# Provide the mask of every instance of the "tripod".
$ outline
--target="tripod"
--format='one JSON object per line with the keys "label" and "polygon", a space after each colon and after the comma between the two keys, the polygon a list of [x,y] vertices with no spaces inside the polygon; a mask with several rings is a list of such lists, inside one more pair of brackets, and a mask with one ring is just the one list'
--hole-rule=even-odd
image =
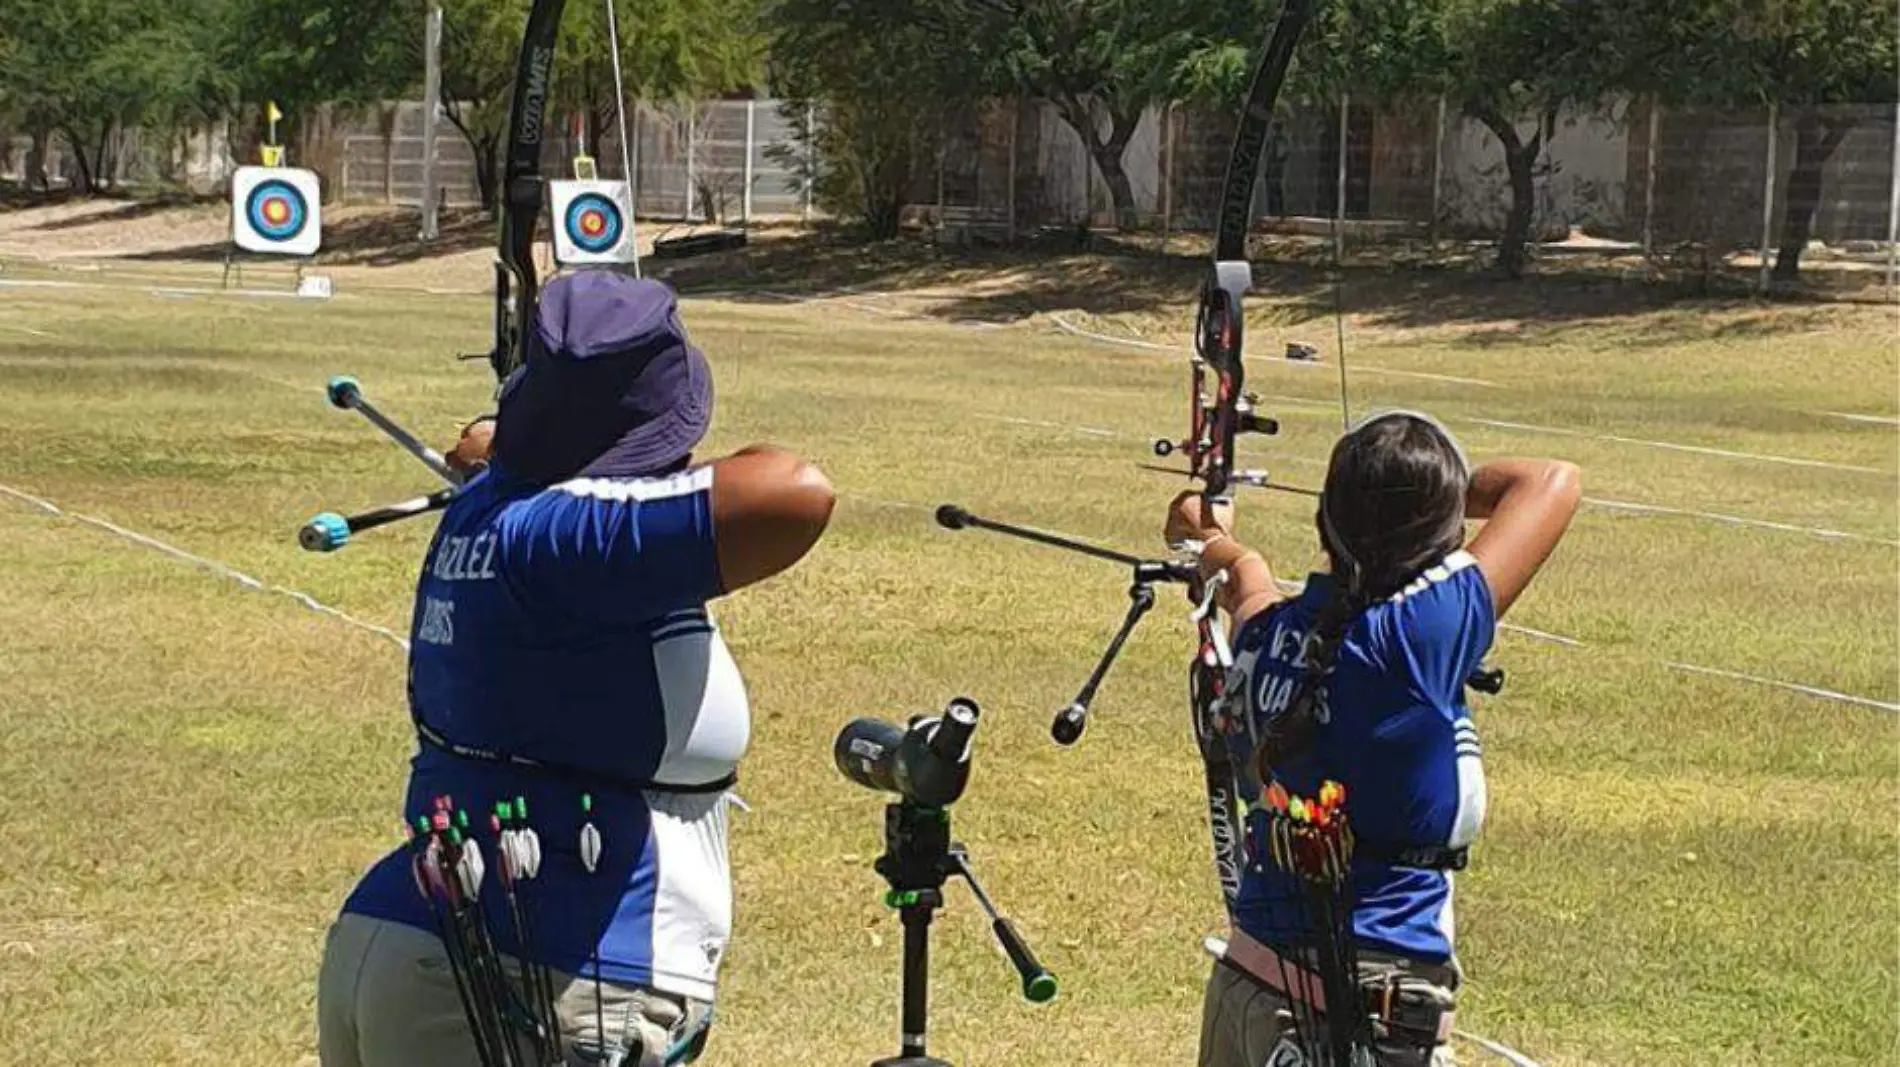
{"label": "tripod", "polygon": [[963,877],[991,923],[993,933],[1021,977],[1023,996],[1031,1002],[1046,1002],[1057,993],[1057,979],[1040,964],[1007,918],[1000,914],[973,874],[965,848],[951,839],[949,808],[923,805],[907,799],[887,805],[885,812],[885,852],[874,864],[890,887],[884,901],[898,910],[904,931],[902,981],[901,1038],[898,1056],[877,1060],[871,1067],[950,1067],[949,1063],[926,1052],[929,968],[929,928],[936,910],[944,905],[943,887],[951,876]]}

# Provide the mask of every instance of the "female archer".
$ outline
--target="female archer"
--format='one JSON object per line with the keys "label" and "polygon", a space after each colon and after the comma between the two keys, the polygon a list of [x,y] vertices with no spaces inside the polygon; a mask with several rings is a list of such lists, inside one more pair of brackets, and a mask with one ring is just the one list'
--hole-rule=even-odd
{"label": "female archer", "polygon": [[408,693],[418,741],[404,807],[404,824],[430,829],[431,810],[498,811],[528,823],[538,836],[536,873],[519,894],[532,922],[499,920],[503,857],[518,855],[478,823],[469,832],[489,859],[471,878],[496,930],[493,948],[511,975],[537,968],[545,981],[479,1009],[465,962],[473,951],[441,921],[420,849],[398,848],[365,874],[330,931],[318,985],[319,1042],[322,1067],[470,1067],[530,1029],[547,1052],[534,1062],[662,1064],[702,1042],[730,932],[732,892],[727,856],[727,793],[750,736],[746,688],[705,604],[793,567],[823,534],[835,500],[830,484],[810,464],[783,450],[757,446],[699,465],[691,457],[713,416],[712,377],[704,356],[687,341],[670,289],[602,270],[559,277],[542,292],[527,363],[503,385],[496,421],[470,426],[452,458],[473,476],[447,507],[417,583]]}
{"label": "female archer", "polygon": [[[1451,435],[1427,416],[1396,412],[1368,419],[1340,440],[1333,451],[1317,515],[1318,537],[1331,565],[1292,597],[1283,596],[1265,559],[1233,538],[1228,508],[1208,509],[1199,494],[1183,494],[1170,506],[1169,541],[1199,540],[1203,576],[1228,572],[1221,603],[1235,619],[1236,699],[1246,698],[1230,736],[1246,793],[1314,797],[1326,780],[1344,785],[1344,807],[1356,843],[1346,884],[1356,973],[1344,980],[1368,999],[1350,1009],[1374,1016],[1379,1062],[1407,1067],[1446,1060],[1453,995],[1462,979],[1454,951],[1452,877],[1483,823],[1486,797],[1479,741],[1465,698],[1464,685],[1491,645],[1497,621],[1516,601],[1563,537],[1581,497],[1578,468],[1559,461],[1503,460],[1471,470]],[[1246,868],[1232,910],[1232,938],[1206,989],[1200,1067],[1254,1067],[1303,1063],[1293,1021],[1326,1013],[1314,1000],[1315,930],[1303,885],[1278,865],[1268,838],[1268,803],[1249,813]],[[1484,527],[1466,547],[1465,520],[1484,520]]]}

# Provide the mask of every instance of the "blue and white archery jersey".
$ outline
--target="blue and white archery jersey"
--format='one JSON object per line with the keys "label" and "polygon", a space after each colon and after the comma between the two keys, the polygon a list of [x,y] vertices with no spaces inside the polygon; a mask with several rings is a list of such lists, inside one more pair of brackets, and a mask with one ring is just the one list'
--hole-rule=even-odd
{"label": "blue and white archery jersey", "polygon": [[[742,680],[704,605],[721,590],[713,535],[710,468],[652,479],[579,479],[541,490],[492,467],[465,487],[444,514],[418,583],[409,667],[411,709],[425,727],[457,746],[504,752],[584,772],[586,778],[566,778],[454,755],[424,743],[413,760],[404,813],[410,823],[444,793],[479,819],[499,801],[523,796],[546,855],[540,877],[523,890],[534,917],[534,955],[560,969],[673,993],[710,1001],[732,923],[725,795],[603,786],[591,778],[688,786],[720,781],[734,770],[749,741],[749,711]],[[344,909],[433,931],[435,924],[409,870],[410,850],[400,847],[368,873]],[[578,846],[585,792],[605,848],[596,872],[582,869]],[[492,835],[477,825],[477,838],[492,857]],[[498,911],[490,929],[512,929]],[[499,909],[499,891],[483,898]]]}
{"label": "blue and white archery jersey", "polygon": [[[1313,752],[1280,772],[1287,788],[1310,797],[1326,777],[1347,787],[1347,809],[1356,838],[1395,849],[1469,846],[1484,818],[1486,795],[1479,739],[1465,701],[1464,682],[1491,646],[1496,623],[1492,596],[1473,556],[1459,550],[1402,590],[1369,608],[1350,626],[1321,695],[1319,732]],[[1354,860],[1356,936],[1362,945],[1423,962],[1442,963],[1454,955],[1453,878],[1446,871],[1401,867],[1361,857]],[[1303,672],[1302,644],[1332,586],[1331,575],[1314,574],[1302,594],[1256,616],[1238,633],[1235,648],[1254,734],[1288,705]],[[1266,944],[1290,945],[1303,929],[1297,885],[1271,861],[1261,818],[1249,823],[1247,867],[1234,908],[1234,920],[1243,931]],[[1234,740],[1237,765],[1252,768],[1251,739],[1242,734]],[[1256,797],[1260,788],[1249,769],[1245,786]]]}

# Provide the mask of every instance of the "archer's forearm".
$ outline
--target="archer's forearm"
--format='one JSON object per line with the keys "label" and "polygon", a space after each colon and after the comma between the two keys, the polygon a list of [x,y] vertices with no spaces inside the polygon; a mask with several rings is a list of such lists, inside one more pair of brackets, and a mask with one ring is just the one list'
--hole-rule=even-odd
{"label": "archer's forearm", "polygon": [[1217,605],[1234,617],[1236,625],[1281,597],[1271,569],[1262,556],[1229,536],[1218,538],[1204,548],[1199,563],[1200,573],[1204,580],[1224,570],[1228,573],[1228,579],[1217,594]]}

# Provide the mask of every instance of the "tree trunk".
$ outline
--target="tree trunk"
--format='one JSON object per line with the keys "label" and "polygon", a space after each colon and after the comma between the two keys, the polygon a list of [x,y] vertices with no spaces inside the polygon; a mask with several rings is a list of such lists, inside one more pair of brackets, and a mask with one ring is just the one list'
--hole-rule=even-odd
{"label": "tree trunk", "polygon": [[68,126],[61,126],[61,132],[70,150],[69,154],[77,167],[77,173],[74,177],[71,188],[74,193],[81,195],[90,195],[95,189],[94,179],[87,156],[87,142]]}
{"label": "tree trunk", "polygon": [[1554,129],[1555,115],[1547,112],[1536,133],[1527,141],[1522,138],[1513,123],[1496,110],[1484,107],[1468,107],[1467,112],[1487,127],[1499,140],[1504,150],[1512,196],[1504,227],[1499,240],[1497,265],[1507,278],[1520,279],[1528,261],[1528,240],[1534,214],[1535,200],[1534,169],[1537,158],[1549,133]]}
{"label": "tree trunk", "polygon": [[112,150],[114,123],[109,119],[101,122],[99,133],[94,145],[92,175],[95,187],[101,190],[109,190],[113,187],[116,177],[117,165],[116,154]]}
{"label": "tree trunk", "polygon": [[51,139],[51,130],[44,126],[36,125],[29,130],[30,143],[25,163],[24,178],[29,189],[36,186],[43,192],[50,192],[50,183],[46,168],[46,161]]}
{"label": "tree trunk", "polygon": [[1823,189],[1825,166],[1855,123],[1851,117],[1822,118],[1810,112],[1802,115],[1796,122],[1796,155],[1787,190],[1787,200],[1781,240],[1772,274],[1774,282],[1792,282],[1797,278],[1800,258],[1812,236],[1812,227]]}
{"label": "tree trunk", "polygon": [[499,219],[501,201],[498,187],[499,145],[505,134],[500,132],[478,135],[463,121],[459,107],[448,99],[448,91],[445,85],[443,95],[444,115],[460,134],[471,149],[481,207],[494,219]]}
{"label": "tree trunk", "polygon": [[1118,229],[1124,232],[1135,229],[1139,223],[1132,185],[1123,163],[1124,145],[1111,144],[1092,149],[1092,154],[1109,192],[1116,217]]}
{"label": "tree trunk", "polygon": [[1107,139],[1101,138],[1092,106],[1076,97],[1064,97],[1054,101],[1061,116],[1082,141],[1095,166],[1099,169],[1110,195],[1118,229],[1125,232],[1137,228],[1139,221],[1132,185],[1123,162],[1126,149],[1139,123],[1140,114],[1138,110],[1132,115],[1110,109],[1111,128]]}

